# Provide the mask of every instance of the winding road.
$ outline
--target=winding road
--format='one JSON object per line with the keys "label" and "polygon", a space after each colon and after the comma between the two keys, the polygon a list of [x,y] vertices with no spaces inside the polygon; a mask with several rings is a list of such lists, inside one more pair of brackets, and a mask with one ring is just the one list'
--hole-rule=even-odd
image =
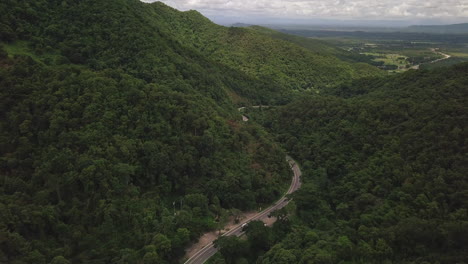
{"label": "winding road", "polygon": [[444,60],[448,59],[452,56],[451,55],[443,53],[439,51],[437,50],[439,49],[432,48],[431,51],[437,54],[439,54],[443,56],[443,58],[437,59],[426,63],[422,63],[417,65],[412,66],[411,69],[419,69],[421,64],[430,64],[438,62]]}
{"label": "winding road", "polygon": [[[289,199],[285,196],[294,192],[299,189],[301,185],[300,178],[302,174],[300,169],[296,162],[290,157],[286,155],[286,159],[289,164],[294,175],[290,186],[288,190],[279,200],[269,207],[248,219],[240,223],[232,229],[221,236],[232,236],[230,235],[240,236],[244,233],[242,230],[242,225],[251,221],[256,220],[261,220],[268,217],[269,214],[274,211],[283,208],[289,203]],[[208,260],[212,256],[218,251],[214,246],[212,241],[200,250],[187,260],[184,264],[201,264]]]}

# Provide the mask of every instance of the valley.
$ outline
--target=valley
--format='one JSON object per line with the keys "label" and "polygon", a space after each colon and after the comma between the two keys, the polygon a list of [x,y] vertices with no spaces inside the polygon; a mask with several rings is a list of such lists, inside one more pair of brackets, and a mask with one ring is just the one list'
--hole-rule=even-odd
{"label": "valley", "polygon": [[[440,66],[447,66],[462,62],[467,61],[468,49],[468,39],[465,34],[458,34],[450,33],[446,34],[434,33],[406,32],[389,32],[379,28],[364,31],[314,30],[287,28],[283,29],[279,26],[275,26],[282,32],[324,41],[337,46],[344,50],[358,53],[367,56],[362,60],[391,73],[400,73],[409,69],[417,69],[421,64],[423,68],[431,68]],[[451,56],[447,58],[444,54]]]}
{"label": "valley", "polygon": [[272,28],[252,25],[222,26],[206,18],[204,9],[181,11],[162,2],[147,3],[137,0],[28,1],[6,0],[0,2],[0,183],[0,263],[27,264],[117,263],[124,264],[209,263],[213,264],[360,263],[433,263],[446,264],[466,262],[468,238],[467,126],[468,86],[468,38],[463,31],[465,25],[408,27],[406,31],[315,30],[305,27]]}

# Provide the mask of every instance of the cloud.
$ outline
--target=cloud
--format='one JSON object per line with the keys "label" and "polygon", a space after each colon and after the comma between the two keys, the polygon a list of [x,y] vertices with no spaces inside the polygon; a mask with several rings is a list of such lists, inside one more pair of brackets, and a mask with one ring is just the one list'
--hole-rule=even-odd
{"label": "cloud", "polygon": [[[408,19],[419,18],[424,19],[447,18],[459,17],[464,18],[468,17],[468,0],[403,0],[399,1],[391,0],[281,0],[180,0],[161,0],[165,3],[180,10],[186,10],[195,9],[209,16],[248,16],[255,15],[269,17],[294,18],[331,18],[354,19]],[[146,2],[155,2],[152,0],[143,0]]]}

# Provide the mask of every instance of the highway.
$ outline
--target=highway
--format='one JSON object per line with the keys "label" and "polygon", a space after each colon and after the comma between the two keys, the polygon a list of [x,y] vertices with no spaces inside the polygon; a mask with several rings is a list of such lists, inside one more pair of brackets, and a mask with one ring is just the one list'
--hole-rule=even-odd
{"label": "highway", "polygon": [[[239,236],[243,234],[242,225],[251,221],[256,220],[260,220],[266,218],[270,213],[274,211],[282,208],[287,205],[290,201],[285,196],[294,192],[299,189],[301,185],[300,178],[302,173],[299,167],[295,161],[290,157],[286,155],[286,159],[289,164],[294,175],[290,186],[287,192],[279,200],[269,207],[248,219],[240,223],[232,229],[221,236],[230,236],[232,235]],[[217,251],[212,242],[207,245],[201,249],[185,262],[183,264],[201,264],[207,261],[210,257],[214,255]]]}

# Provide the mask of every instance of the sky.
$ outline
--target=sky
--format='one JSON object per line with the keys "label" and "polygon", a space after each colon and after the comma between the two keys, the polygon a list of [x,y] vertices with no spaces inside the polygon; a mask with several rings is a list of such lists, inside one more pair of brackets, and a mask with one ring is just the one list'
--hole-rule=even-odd
{"label": "sky", "polygon": [[[225,24],[238,22],[247,23],[278,23],[310,22],[318,24],[333,20],[350,21],[360,21],[364,23],[377,20],[384,24],[387,22],[391,24],[447,24],[468,22],[468,0],[237,0],[233,1],[225,0],[161,0],[166,4],[182,11],[194,9],[218,23]],[[145,2],[154,2],[154,0],[141,0]]]}

